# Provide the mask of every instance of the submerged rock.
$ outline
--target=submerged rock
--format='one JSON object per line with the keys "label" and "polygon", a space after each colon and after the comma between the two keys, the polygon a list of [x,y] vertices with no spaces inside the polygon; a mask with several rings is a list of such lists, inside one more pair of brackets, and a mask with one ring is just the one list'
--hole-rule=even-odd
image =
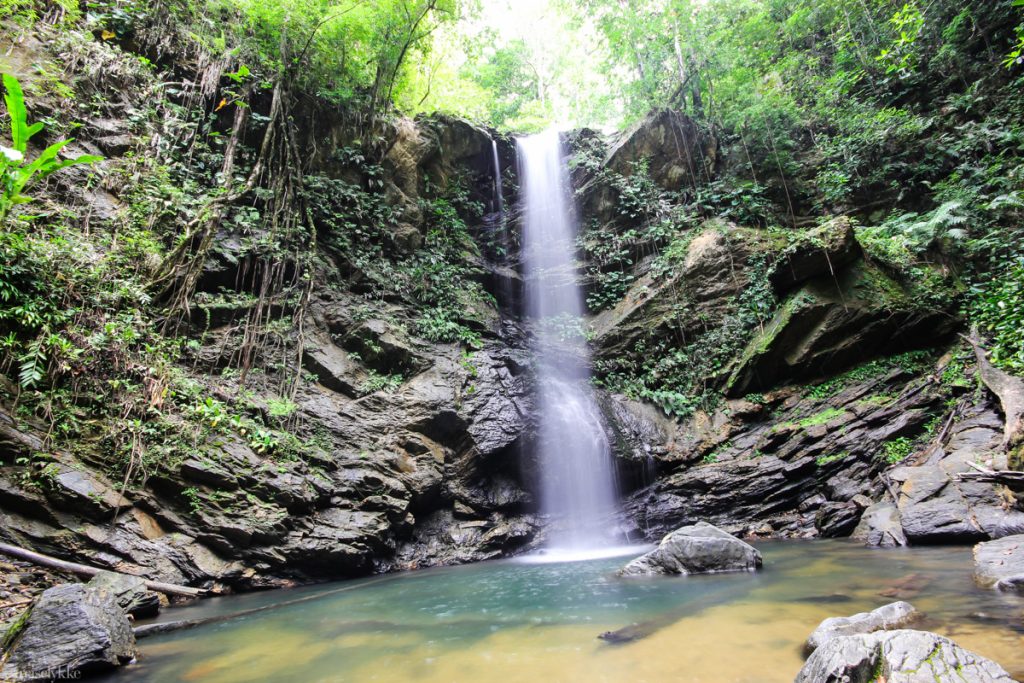
{"label": "submerged rock", "polygon": [[46,590],[5,638],[6,653],[0,672],[1,680],[46,681],[55,678],[76,678],[112,669],[130,662],[136,655],[135,639],[127,617],[113,595],[101,589],[80,584],[62,584]]}
{"label": "submerged rock", "polygon": [[699,522],[694,525],[682,527],[664,537],[657,548],[630,562],[618,572],[618,576],[635,576],[680,574],[684,575],[705,573],[755,570],[762,565],[762,556],[754,547],[706,522]]}
{"label": "submerged rock", "polygon": [[890,683],[962,683],[967,680],[976,683],[1014,683],[1014,679],[998,664],[966,650],[947,638],[928,632],[912,630],[894,630],[867,634],[836,637],[827,641],[812,654],[796,677],[795,683],[843,683],[875,681]]}
{"label": "submerged rock", "polygon": [[807,654],[814,651],[833,638],[871,633],[884,630],[891,630],[903,627],[920,616],[912,605],[903,601],[897,601],[883,606],[869,612],[858,613],[848,617],[835,617],[824,620],[809,637],[805,647]]}
{"label": "submerged rock", "polygon": [[1013,535],[990,541],[977,544],[973,550],[975,566],[975,580],[982,587],[1008,591],[1024,591],[1024,535]]}

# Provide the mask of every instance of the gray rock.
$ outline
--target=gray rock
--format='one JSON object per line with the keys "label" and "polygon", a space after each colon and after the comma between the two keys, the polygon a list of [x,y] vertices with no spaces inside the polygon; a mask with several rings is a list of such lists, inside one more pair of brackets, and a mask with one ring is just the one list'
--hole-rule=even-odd
{"label": "gray rock", "polygon": [[1024,533],[1024,512],[1006,507],[993,484],[959,479],[958,474],[972,470],[970,465],[980,458],[986,458],[985,465],[998,469],[1005,466],[1005,455],[997,451],[1002,436],[997,417],[989,407],[954,426],[948,442],[924,463],[894,468],[888,475],[898,487],[897,496],[899,524],[909,543],[968,542]]}
{"label": "gray rock", "polygon": [[87,586],[103,590],[113,596],[118,605],[125,613],[137,618],[144,618],[154,616],[159,612],[160,600],[158,593],[149,590],[146,586],[145,580],[139,577],[114,572],[102,571],[88,582]]}
{"label": "gray rock", "polygon": [[0,676],[3,680],[43,681],[58,677],[75,678],[115,668],[131,661],[136,655],[135,639],[127,617],[122,611],[112,595],[100,589],[80,584],[62,584],[46,590],[33,605],[29,614],[16,634],[9,633],[10,646],[3,660]]}
{"label": "gray rock", "polygon": [[981,587],[1010,591],[1020,591],[1024,582],[1024,535],[1013,535],[975,545],[973,550],[975,566],[975,580]]}
{"label": "gray rock", "polygon": [[805,646],[805,651],[809,654],[830,640],[837,637],[866,634],[878,631],[902,628],[920,616],[913,606],[904,601],[897,601],[883,606],[869,612],[863,612],[847,617],[835,617],[824,620],[812,633]]}
{"label": "gray rock", "polygon": [[694,121],[681,112],[662,108],[651,113],[623,135],[610,149],[606,161],[606,167],[625,176],[631,175],[634,171],[634,164],[642,160],[649,162],[648,171],[652,180],[665,189],[673,191],[704,182],[714,171],[719,161],[718,143],[715,138],[701,131]]}
{"label": "gray rock", "polygon": [[895,547],[907,545],[907,539],[900,522],[900,516],[896,506],[891,503],[876,503],[864,511],[860,521],[853,533],[852,538],[862,541],[867,545],[873,547]]}
{"label": "gray rock", "polygon": [[815,526],[821,536],[827,538],[843,537],[849,535],[857,526],[862,513],[862,508],[852,501],[845,502],[827,501],[817,511],[815,517]]}
{"label": "gray rock", "polygon": [[772,320],[752,339],[736,364],[727,386],[729,396],[740,396],[753,391],[762,391],[784,380],[805,378],[824,372],[832,373],[873,356],[892,353],[925,340],[933,340],[950,332],[957,318],[944,311],[929,308],[907,290],[876,267],[862,260],[835,274],[823,275],[807,282],[781,305]]}
{"label": "gray rock", "polygon": [[618,574],[622,576],[638,576],[672,574],[684,575],[705,573],[755,570],[763,564],[761,554],[752,546],[710,524],[699,522],[695,525],[683,527],[665,536],[657,548],[628,563]]}
{"label": "gray rock", "polygon": [[997,664],[960,647],[953,641],[933,633],[913,630],[893,630],[868,634],[836,637],[827,641],[812,654],[796,677],[795,683],[864,683],[883,680],[887,683],[960,683],[967,681],[974,683],[1015,683],[1009,674]]}
{"label": "gray rock", "polygon": [[785,292],[802,282],[818,276],[830,274],[855,260],[862,252],[855,238],[852,222],[845,216],[840,216],[816,228],[806,231],[792,241],[772,268],[770,279],[777,292]]}

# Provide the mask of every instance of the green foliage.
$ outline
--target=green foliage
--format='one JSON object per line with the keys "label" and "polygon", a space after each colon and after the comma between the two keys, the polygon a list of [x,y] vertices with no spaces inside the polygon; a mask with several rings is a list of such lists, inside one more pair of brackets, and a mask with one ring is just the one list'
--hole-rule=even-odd
{"label": "green foliage", "polygon": [[285,419],[289,417],[294,413],[298,406],[292,400],[285,398],[271,398],[267,400],[267,410],[270,417],[278,419]]}
{"label": "green foliage", "polygon": [[196,514],[200,512],[202,508],[202,500],[200,497],[198,488],[194,487],[188,487],[181,492],[182,497],[184,498],[193,514]]}
{"label": "green foliage", "polygon": [[884,443],[878,457],[885,462],[889,464],[896,464],[901,462],[907,458],[914,450],[914,445],[912,440],[906,437],[898,437]]}
{"label": "green foliage", "polygon": [[968,318],[976,323],[991,340],[990,357],[993,364],[1015,373],[1024,374],[1024,259],[1010,264],[987,283],[979,283],[973,287],[967,309]]}
{"label": "green foliage", "polygon": [[925,20],[915,0],[903,4],[890,18],[890,22],[896,35],[889,47],[883,48],[876,58],[880,62],[886,67],[886,74],[898,74],[903,77],[910,75],[917,66],[918,55],[915,49],[916,41],[920,36],[924,27]]}
{"label": "green foliage", "polygon": [[822,382],[813,385],[807,388],[805,396],[817,400],[825,400],[837,394],[848,386],[879,377],[897,368],[909,372],[920,372],[929,366],[933,359],[932,352],[925,350],[916,350],[870,361],[859,365],[841,374]]}
{"label": "green foliage", "polygon": [[23,91],[17,79],[8,74],[2,74],[2,80],[5,91],[4,99],[9,119],[11,147],[0,145],[0,227],[4,224],[12,208],[32,201],[26,191],[52,173],[71,166],[101,161],[102,157],[91,155],[82,155],[66,159],[59,159],[59,152],[73,140],[67,139],[56,142],[48,146],[34,159],[29,162],[29,140],[43,129],[43,122],[29,124]]}
{"label": "green foliage", "polygon": [[844,415],[845,411],[841,409],[830,407],[801,419],[798,423],[800,427],[806,429],[813,426],[822,425]]}
{"label": "green foliage", "polygon": [[818,456],[815,462],[820,467],[827,465],[834,462],[837,462],[846,458],[851,454],[847,451],[841,451],[841,452]]}
{"label": "green foliage", "polygon": [[391,392],[397,390],[401,385],[404,378],[399,374],[381,374],[371,369],[368,377],[359,387],[361,393],[366,394],[373,393],[379,391]]}

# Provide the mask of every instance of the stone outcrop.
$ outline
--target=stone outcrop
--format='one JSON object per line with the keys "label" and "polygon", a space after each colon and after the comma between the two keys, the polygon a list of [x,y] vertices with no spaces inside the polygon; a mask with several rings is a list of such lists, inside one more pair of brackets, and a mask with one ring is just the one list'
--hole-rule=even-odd
{"label": "stone outcrop", "polygon": [[[258,452],[242,437],[220,438],[200,455],[183,458],[173,469],[163,467],[151,475],[145,489],[119,496],[118,486],[94,470],[72,479],[61,474],[53,486],[36,489],[20,486],[18,467],[0,467],[0,537],[9,542],[88,564],[158,580],[222,590],[278,585],[287,581],[358,575],[391,568],[440,564],[504,556],[530,545],[539,525],[520,465],[519,448],[532,429],[532,380],[528,356],[513,326],[501,342],[493,338],[467,359],[457,347],[407,341],[383,327],[377,331],[381,353],[390,354],[403,378],[400,386],[388,393],[356,384],[358,376],[321,359],[316,366],[318,382],[305,385],[296,396],[296,412],[306,424],[315,425],[321,437],[307,445],[301,459],[281,463]],[[313,306],[314,336],[341,358],[350,352],[333,342],[345,339],[348,329],[367,330],[373,327],[343,318],[327,300]],[[31,434],[8,423],[4,445],[12,463],[20,453],[43,450]],[[432,535],[439,519],[449,519],[457,508],[460,518],[449,534]]]}
{"label": "stone outcrop", "polygon": [[1024,535],[1013,535],[977,544],[974,548],[975,580],[981,587],[1013,592],[1024,592]]}
{"label": "stone outcrop", "polygon": [[155,616],[159,611],[161,603],[159,595],[147,588],[145,580],[135,576],[103,571],[90,580],[87,586],[105,592],[113,597],[118,606],[123,612],[136,618],[145,618]]}
{"label": "stone outcrop", "polygon": [[[701,330],[709,322],[718,321],[731,310],[732,300],[748,283],[748,274],[740,266],[752,252],[764,248],[761,235],[755,231],[721,221],[709,221],[690,242],[681,267],[668,275],[652,272],[642,273],[616,305],[597,314],[591,322],[592,340],[596,354],[601,357],[614,358],[628,355],[639,340],[659,334],[670,334],[682,325],[686,329]],[[684,300],[696,301],[698,314],[681,319],[677,304]]]}
{"label": "stone outcrop", "polygon": [[45,681],[57,678],[71,679],[112,669],[130,662],[136,655],[135,640],[127,617],[119,606],[115,597],[102,589],[80,584],[62,584],[46,590],[7,635],[1,673],[2,680]]}
{"label": "stone outcrop", "polygon": [[922,337],[934,343],[949,335],[955,327],[955,319],[943,311],[922,307],[909,290],[876,267],[863,260],[843,270],[832,272],[811,280],[783,301],[774,317],[750,342],[738,361],[728,382],[728,391],[735,396],[767,389],[783,381],[834,374],[860,361],[920,346]]}
{"label": "stone outcrop", "polygon": [[932,446],[913,462],[894,468],[888,473],[896,498],[881,503],[865,515],[854,536],[870,545],[885,546],[950,542],[969,542],[1024,533],[1024,513],[1009,505],[993,484],[959,479],[958,474],[973,471],[969,463],[981,462],[995,469],[1005,468],[1006,457],[999,447],[1002,436],[999,417],[991,406],[978,406],[950,428],[948,437]]}
{"label": "stone outcrop", "polygon": [[648,164],[648,172],[653,181],[664,189],[674,191],[696,187],[707,182],[715,176],[720,160],[717,140],[709,133],[701,129],[696,122],[680,112],[668,109],[663,109],[651,113],[623,134],[609,149],[604,166],[627,177],[634,172],[636,163],[644,162]]}
{"label": "stone outcrop", "polygon": [[752,546],[710,524],[699,522],[697,524],[680,528],[664,537],[657,548],[630,562],[618,572],[619,576],[628,577],[677,574],[682,575],[739,571],[754,571],[762,565],[762,555]]}
{"label": "stone outcrop", "polygon": [[911,604],[903,601],[898,601],[883,606],[869,612],[858,613],[849,617],[835,617],[824,620],[810,635],[805,646],[805,651],[809,654],[834,638],[872,633],[878,631],[899,629],[908,625],[920,616]]}
{"label": "stone outcrop", "polygon": [[614,441],[621,457],[646,468],[647,483],[624,500],[625,522],[648,540],[655,540],[681,525],[706,520],[732,532],[778,536],[840,536],[851,532],[865,510],[882,499],[886,488],[877,476],[887,467],[881,456],[888,441],[920,435],[934,414],[942,409],[936,385],[896,366],[860,382],[852,382],[823,399],[793,388],[765,394],[762,404],[739,400],[725,402],[714,414],[699,412],[683,423],[652,418],[648,410],[632,410],[628,402],[618,402],[616,410],[630,412],[632,423],[646,424],[646,430],[634,426],[630,431],[634,441]]}
{"label": "stone outcrop", "polygon": [[833,276],[855,261],[861,254],[861,249],[855,238],[852,221],[848,217],[842,216],[833,219],[815,228],[799,232],[782,250],[772,267],[769,277],[774,289],[781,294],[785,294],[804,282],[825,275]]}
{"label": "stone outcrop", "polygon": [[795,683],[848,683],[854,681],[869,681],[884,680],[888,683],[961,683],[968,680],[977,683],[1014,683],[1014,679],[998,664],[966,650],[947,638],[929,632],[910,630],[893,630],[867,634],[836,637],[826,641],[810,657],[795,679]]}

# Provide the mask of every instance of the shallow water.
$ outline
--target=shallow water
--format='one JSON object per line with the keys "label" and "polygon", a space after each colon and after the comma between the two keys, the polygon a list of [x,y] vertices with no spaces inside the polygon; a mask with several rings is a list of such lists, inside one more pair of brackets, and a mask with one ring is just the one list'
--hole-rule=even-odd
{"label": "shallow water", "polygon": [[[791,681],[801,665],[800,645],[822,619],[870,609],[902,597],[928,615],[920,627],[948,635],[967,648],[998,661],[1017,678],[1024,677],[1023,599],[974,587],[970,548],[926,548],[874,551],[841,541],[759,543],[766,565],[760,573],[625,580],[610,575],[626,561],[622,557],[563,563],[496,562],[415,572],[304,589],[240,596],[167,611],[164,618],[177,619],[236,611],[302,597],[312,599],[202,627],[141,640],[141,659],[107,681],[235,683],[245,681],[421,681],[425,682],[654,681],[765,683]],[[636,641],[612,646],[595,636],[639,622],[650,635]]]}

